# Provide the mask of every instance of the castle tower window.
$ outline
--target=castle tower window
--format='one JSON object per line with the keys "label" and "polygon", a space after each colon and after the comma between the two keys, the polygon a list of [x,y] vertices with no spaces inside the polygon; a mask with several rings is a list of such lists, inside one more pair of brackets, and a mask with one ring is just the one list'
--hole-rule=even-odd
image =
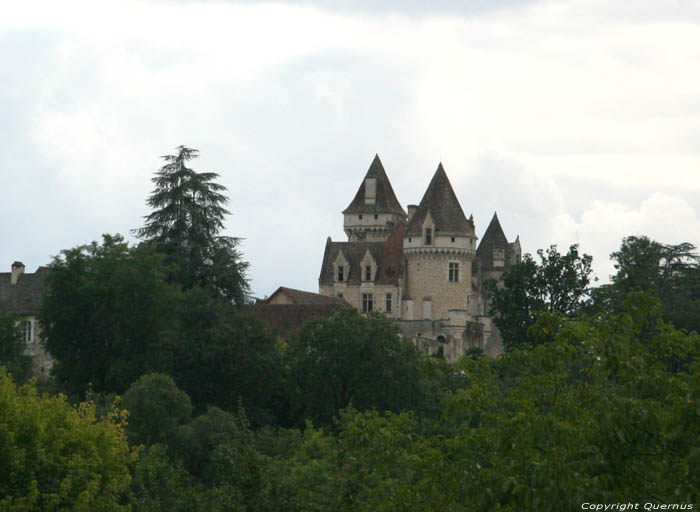
{"label": "castle tower window", "polygon": [[365,281],[371,281],[372,271],[372,267],[369,265],[368,264],[365,268]]}
{"label": "castle tower window", "polygon": [[430,228],[425,228],[425,245],[431,245],[432,243],[432,229]]}
{"label": "castle tower window", "polygon": [[454,243],[455,241],[455,237],[451,237],[451,242]]}
{"label": "castle tower window", "polygon": [[373,295],[368,293],[363,293],[362,296],[362,311],[363,313],[367,313],[372,312],[373,308]]}
{"label": "castle tower window", "polygon": [[459,263],[457,262],[449,262],[448,267],[448,278],[449,282],[458,282],[459,280]]}
{"label": "castle tower window", "polygon": [[374,214],[374,219],[378,219],[378,214]]}
{"label": "castle tower window", "polygon": [[358,215],[359,220],[362,220],[363,219],[363,215],[361,214]]}
{"label": "castle tower window", "polygon": [[387,313],[393,312],[392,311],[392,295],[391,293],[387,293],[385,297],[385,309]]}
{"label": "castle tower window", "polygon": [[338,265],[338,271],[337,278],[338,282],[343,282],[344,280],[344,266],[340,265],[339,267]]}

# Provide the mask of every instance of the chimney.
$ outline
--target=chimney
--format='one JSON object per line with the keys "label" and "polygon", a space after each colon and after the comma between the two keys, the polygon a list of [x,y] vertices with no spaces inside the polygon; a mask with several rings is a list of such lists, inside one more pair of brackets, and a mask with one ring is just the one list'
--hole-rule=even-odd
{"label": "chimney", "polygon": [[408,217],[407,221],[410,222],[418,207],[417,205],[408,205],[407,208],[408,213]]}
{"label": "chimney", "polygon": [[23,263],[18,261],[12,262],[11,271],[11,284],[16,285],[20,275],[24,273],[25,267]]}

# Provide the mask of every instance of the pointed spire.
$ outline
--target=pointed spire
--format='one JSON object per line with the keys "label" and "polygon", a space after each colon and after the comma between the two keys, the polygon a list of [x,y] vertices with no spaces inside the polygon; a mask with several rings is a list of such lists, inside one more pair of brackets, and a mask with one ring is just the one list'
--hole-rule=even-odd
{"label": "pointed spire", "polygon": [[440,162],[420,203],[407,228],[406,236],[420,236],[422,232],[422,225],[429,211],[429,213],[437,231],[447,234],[466,235],[474,235],[473,227],[466,218],[442,164]]}
{"label": "pointed spire", "polygon": [[506,255],[510,247],[505,234],[500,224],[497,213],[495,212],[480,242],[476,252],[477,258],[481,263],[483,269],[491,269],[493,266],[493,249],[502,249]]}
{"label": "pointed spire", "polygon": [[[378,154],[376,154],[353,200],[350,204],[343,212],[344,214],[377,213],[393,213],[406,216],[405,212],[397,199]],[[375,198],[373,204],[368,204],[365,200],[365,189],[368,179],[376,179]]]}

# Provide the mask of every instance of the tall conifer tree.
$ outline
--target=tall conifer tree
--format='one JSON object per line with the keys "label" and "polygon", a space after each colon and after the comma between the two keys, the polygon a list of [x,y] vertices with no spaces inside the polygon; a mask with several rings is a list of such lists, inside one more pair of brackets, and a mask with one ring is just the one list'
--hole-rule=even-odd
{"label": "tall conifer tree", "polygon": [[198,150],[181,145],[176,148],[177,154],[162,156],[165,163],[152,178],[155,188],[146,203],[154,210],[145,217],[145,226],[133,231],[143,241],[154,244],[168,257],[168,261],[177,265],[176,279],[186,289],[198,285],[211,290],[240,306],[246,301],[249,289],[245,274],[249,263],[242,261],[238,247],[240,238],[219,235],[223,227],[224,217],[230,213],[225,206],[229,200],[223,193],[227,188],[213,181],[220,176],[212,172],[199,173],[188,167],[187,163],[198,156]]}

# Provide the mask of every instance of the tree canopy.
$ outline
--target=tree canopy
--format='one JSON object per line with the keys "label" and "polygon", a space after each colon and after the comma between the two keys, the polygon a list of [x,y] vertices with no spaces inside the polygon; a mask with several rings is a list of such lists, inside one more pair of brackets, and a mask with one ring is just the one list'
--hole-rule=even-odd
{"label": "tree canopy", "polygon": [[162,156],[166,164],[158,170],[151,181],[156,185],[146,203],[154,210],[145,217],[145,225],[133,231],[141,240],[156,245],[167,257],[169,262],[176,265],[175,278],[186,290],[196,285],[211,290],[239,305],[245,303],[249,290],[245,274],[249,264],[243,261],[238,248],[240,238],[221,235],[224,219],[230,213],[225,206],[229,200],[224,194],[226,187],[214,181],[220,175],[212,172],[199,173],[188,167],[187,163],[198,156],[198,150],[179,145],[176,154]]}
{"label": "tree canopy", "polygon": [[130,480],[129,465],[135,460],[135,452],[129,448],[123,429],[123,416],[116,412],[101,421],[96,418],[94,405],[85,402],[76,407],[70,405],[64,396],[40,397],[31,383],[18,388],[6,372],[0,368],[0,483],[0,510],[16,511],[49,510],[81,511],[88,510],[115,511],[128,510],[128,506],[121,503],[121,497],[128,487]]}
{"label": "tree canopy", "polygon": [[496,315],[493,321],[500,331],[505,349],[509,350],[522,344],[530,344],[536,341],[528,333],[529,327],[534,323],[539,312],[547,312],[571,316],[581,309],[589,295],[592,257],[586,254],[580,255],[577,245],[571,245],[567,254],[560,254],[554,244],[545,251],[538,249],[539,263],[529,254],[525,254],[521,262],[505,271],[501,282],[491,281],[487,283],[491,298],[491,313]]}
{"label": "tree canopy", "polygon": [[150,246],[129,247],[121,236],[104,235],[102,244],[94,243],[63,251],[52,263],[46,279],[47,289],[42,298],[39,313],[46,348],[56,360],[53,373],[69,393],[83,393],[91,382],[96,392],[123,392],[136,379],[151,368],[152,349],[166,328],[171,328],[178,321],[174,314],[179,296],[177,287],[166,282],[167,269],[163,265],[163,257]]}
{"label": "tree canopy", "polygon": [[418,394],[420,376],[419,369],[419,355],[415,347],[408,341],[399,337],[397,325],[391,320],[380,314],[371,314],[365,317],[354,309],[343,309],[328,318],[309,321],[295,336],[290,345],[290,351],[292,379],[297,388],[299,405],[305,410],[304,415],[324,424],[329,424],[332,419],[338,416],[339,411],[351,405],[361,410],[375,407],[381,410],[402,410],[411,406]]}
{"label": "tree canopy", "polygon": [[19,317],[11,313],[0,314],[0,365],[4,365],[13,375],[16,380],[23,380],[29,377],[31,367],[31,356],[26,354],[26,345],[23,337],[22,328]]}

